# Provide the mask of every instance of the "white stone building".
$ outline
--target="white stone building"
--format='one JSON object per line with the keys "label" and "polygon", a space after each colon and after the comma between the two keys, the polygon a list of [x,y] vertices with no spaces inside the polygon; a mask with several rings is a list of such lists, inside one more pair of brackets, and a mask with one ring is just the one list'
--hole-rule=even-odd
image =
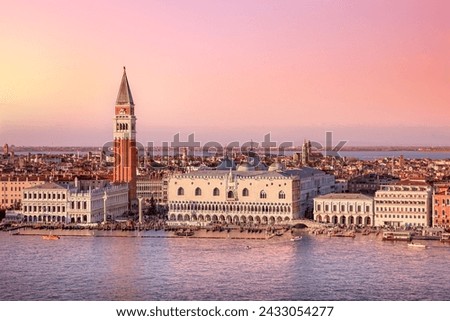
{"label": "white stone building", "polygon": [[167,197],[168,175],[164,173],[155,172],[150,175],[144,176],[138,176],[136,184],[137,186],[137,198],[143,198],[148,203],[153,196],[154,201],[159,205],[167,205]]}
{"label": "white stone building", "polygon": [[48,222],[71,223],[95,223],[103,221],[105,212],[104,207],[106,194],[106,214],[112,219],[123,214],[128,208],[128,184],[112,184],[106,183],[101,187],[81,189],[77,181],[74,186],[65,187],[53,182],[46,182],[44,184],[24,189],[22,193],[22,212],[24,221],[29,222]]}
{"label": "white stone building", "polygon": [[374,200],[375,206],[375,226],[381,226],[388,225],[398,227],[402,227],[431,226],[431,211],[432,189],[430,185],[423,181],[404,180],[393,184],[381,186],[381,189],[376,192]]}
{"label": "white stone building", "polygon": [[319,196],[314,199],[314,220],[318,222],[325,223],[341,224],[349,226],[350,225],[360,225],[371,226],[374,222],[374,218],[373,197],[361,194],[341,194],[333,193],[331,194]]}
{"label": "white stone building", "polygon": [[267,224],[280,223],[303,217],[308,210],[312,210],[313,198],[317,195],[331,192],[334,182],[334,177],[316,169],[306,168],[295,170],[282,170],[281,164],[275,163],[270,166],[269,170],[256,170],[247,164],[242,164],[235,170],[201,170],[184,174],[177,174],[169,179],[168,188],[168,216],[170,221],[198,224],[206,224],[211,222],[248,223]]}
{"label": "white stone building", "polygon": [[[82,191],[75,188],[70,190],[68,196],[67,219],[72,223],[96,223],[104,220],[104,216],[106,213],[107,219],[113,220],[114,218],[122,216],[128,209],[128,188],[127,184],[108,184],[101,188],[86,190]],[[106,200],[106,212],[105,214],[104,205]]]}

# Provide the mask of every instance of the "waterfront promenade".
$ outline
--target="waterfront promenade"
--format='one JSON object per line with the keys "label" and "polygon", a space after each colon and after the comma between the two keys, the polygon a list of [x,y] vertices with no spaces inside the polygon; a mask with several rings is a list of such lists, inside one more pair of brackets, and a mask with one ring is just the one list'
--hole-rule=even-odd
{"label": "waterfront promenade", "polygon": [[319,237],[363,237],[371,235],[380,240],[383,240],[383,232],[403,231],[410,234],[409,241],[420,240],[438,241],[442,238],[437,235],[428,235],[420,230],[405,230],[375,227],[349,227],[319,223],[308,220],[295,220],[289,224],[281,225],[271,225],[241,226],[229,224],[214,224],[203,226],[180,224],[175,225],[160,221],[156,223],[140,225],[136,225],[128,223],[103,224],[83,226],[77,225],[20,225],[12,226],[3,230],[13,236],[42,236],[55,235],[59,237],[100,237],[109,238],[113,237],[132,238],[176,238],[209,239],[262,240],[289,240],[295,236],[302,235],[311,235]]}

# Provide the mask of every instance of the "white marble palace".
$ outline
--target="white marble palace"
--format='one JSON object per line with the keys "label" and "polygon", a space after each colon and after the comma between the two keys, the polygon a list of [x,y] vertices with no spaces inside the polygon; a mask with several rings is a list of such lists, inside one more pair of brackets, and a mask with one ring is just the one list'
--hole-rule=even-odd
{"label": "white marble palace", "polygon": [[75,181],[74,184],[65,185],[49,182],[39,185],[23,189],[22,196],[22,214],[25,222],[46,222],[69,223],[96,223],[104,220],[104,215],[111,219],[122,215],[128,208],[128,184],[110,184],[105,181],[101,181],[102,184],[94,184],[87,180],[88,184],[83,184],[83,181]]}
{"label": "white marble palace", "polygon": [[273,224],[285,222],[304,217],[309,210],[312,214],[314,196],[331,193],[334,186],[334,176],[309,167],[284,171],[280,163],[274,163],[266,170],[257,170],[247,164],[242,164],[235,170],[200,170],[188,173],[175,175],[169,179],[168,188],[168,214],[169,222],[196,224],[204,225],[213,222]]}

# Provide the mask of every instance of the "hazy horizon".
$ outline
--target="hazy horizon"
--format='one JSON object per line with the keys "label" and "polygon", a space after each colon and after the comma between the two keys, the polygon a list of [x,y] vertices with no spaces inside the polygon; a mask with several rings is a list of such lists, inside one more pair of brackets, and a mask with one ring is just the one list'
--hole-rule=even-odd
{"label": "hazy horizon", "polygon": [[31,2],[20,0],[4,4],[0,17],[0,33],[4,50],[0,54],[3,63],[0,84],[0,144],[22,146],[100,146],[112,139],[114,104],[125,64],[135,104],[137,119],[137,140],[141,142],[170,142],[178,132],[182,141],[193,132],[199,142],[262,141],[268,132],[277,143],[288,141],[298,145],[305,139],[324,142],[326,132],[332,131],[334,143],[345,140],[348,146],[450,146],[449,76],[450,72],[450,2],[444,1],[257,1],[135,1],[81,1],[73,2],[41,0]]}

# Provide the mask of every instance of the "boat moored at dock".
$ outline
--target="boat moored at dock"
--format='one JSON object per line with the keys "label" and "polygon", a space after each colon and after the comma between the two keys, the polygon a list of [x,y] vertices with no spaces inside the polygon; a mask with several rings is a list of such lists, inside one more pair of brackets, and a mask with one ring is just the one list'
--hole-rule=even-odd
{"label": "boat moored at dock", "polygon": [[351,231],[344,232],[342,231],[331,231],[333,232],[329,232],[328,235],[330,237],[349,237],[353,238],[357,236],[356,235],[355,232]]}
{"label": "boat moored at dock", "polygon": [[387,231],[383,233],[383,240],[402,241],[411,241],[412,237],[412,233],[407,231]]}
{"label": "boat moored at dock", "polygon": [[60,238],[60,236],[56,235],[43,235],[42,238],[44,240],[59,240]]}
{"label": "boat moored at dock", "polygon": [[442,233],[440,240],[442,242],[450,242],[450,233]]}

